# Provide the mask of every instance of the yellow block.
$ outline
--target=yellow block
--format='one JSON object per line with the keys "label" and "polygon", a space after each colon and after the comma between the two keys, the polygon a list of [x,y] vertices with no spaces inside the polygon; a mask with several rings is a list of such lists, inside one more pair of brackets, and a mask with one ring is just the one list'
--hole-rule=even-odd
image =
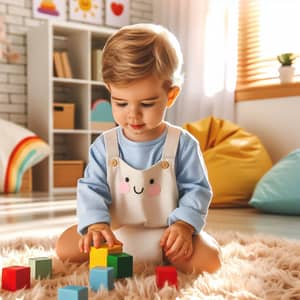
{"label": "yellow block", "polygon": [[109,248],[107,245],[108,244],[104,244],[99,247],[100,248],[91,247],[89,257],[89,268],[91,269],[95,267],[107,267],[107,258],[108,254],[115,253],[122,253],[122,245],[113,245],[115,246]]}

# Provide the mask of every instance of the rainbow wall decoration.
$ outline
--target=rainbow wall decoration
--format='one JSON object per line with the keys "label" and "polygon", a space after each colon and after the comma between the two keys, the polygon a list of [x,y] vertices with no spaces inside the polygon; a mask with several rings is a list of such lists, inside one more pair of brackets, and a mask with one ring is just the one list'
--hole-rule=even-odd
{"label": "rainbow wall decoration", "polygon": [[0,119],[0,130],[1,134],[0,149],[0,192],[10,193],[11,192],[18,192],[21,187],[23,175],[27,169],[33,166],[50,154],[51,150],[49,145],[31,131],[23,127],[8,121]]}
{"label": "rainbow wall decoration", "polygon": [[28,137],[20,141],[13,150],[9,158],[6,170],[5,178],[4,183],[4,193],[17,192],[20,190],[22,182],[22,177],[24,173],[28,168],[37,163],[45,157],[43,149],[47,150],[48,147],[46,143],[37,136],[31,136],[33,137]]}

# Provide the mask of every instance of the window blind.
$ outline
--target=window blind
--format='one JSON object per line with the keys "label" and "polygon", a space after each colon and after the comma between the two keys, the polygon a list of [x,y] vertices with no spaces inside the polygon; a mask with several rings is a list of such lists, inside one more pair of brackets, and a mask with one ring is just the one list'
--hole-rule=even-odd
{"label": "window blind", "polygon": [[290,52],[294,53],[297,57],[293,65],[296,69],[295,76],[295,80],[300,82],[300,67],[299,63],[300,45],[300,19],[299,15],[300,7],[300,1],[290,0],[239,0],[239,7],[238,56],[237,85],[236,90],[241,91],[246,89],[271,85],[280,83],[278,75],[278,68],[281,66],[277,59],[277,55],[284,53]]}

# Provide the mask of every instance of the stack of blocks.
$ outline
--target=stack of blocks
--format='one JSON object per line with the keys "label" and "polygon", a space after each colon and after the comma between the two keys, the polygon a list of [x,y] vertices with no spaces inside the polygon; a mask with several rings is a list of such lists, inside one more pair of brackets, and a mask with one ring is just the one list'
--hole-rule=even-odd
{"label": "stack of blocks", "polygon": [[[93,291],[97,291],[102,288],[110,290],[114,288],[114,280],[119,278],[130,277],[132,276],[133,268],[133,257],[130,255],[123,252],[121,245],[115,245],[109,248],[106,243],[99,248],[91,247],[89,258],[90,258],[89,263],[90,272],[89,277],[90,286]],[[78,286],[67,286],[58,289],[58,300],[88,300],[88,290],[86,287]]]}
{"label": "stack of blocks", "polygon": [[9,266],[2,269],[2,289],[12,291],[14,291],[25,288],[26,289],[30,288],[31,283],[31,279],[38,279],[51,278],[52,274],[52,259],[45,257],[39,257],[37,258],[29,258],[28,262],[29,266]]}
{"label": "stack of blocks", "polygon": [[91,247],[90,254],[90,265],[89,263],[90,271],[90,285],[93,290],[96,291],[101,288],[101,286],[109,290],[114,289],[114,280],[120,278],[131,277],[133,270],[133,257],[126,253],[122,252],[122,245],[115,245],[109,249],[107,245],[103,245],[103,246],[99,248]]}

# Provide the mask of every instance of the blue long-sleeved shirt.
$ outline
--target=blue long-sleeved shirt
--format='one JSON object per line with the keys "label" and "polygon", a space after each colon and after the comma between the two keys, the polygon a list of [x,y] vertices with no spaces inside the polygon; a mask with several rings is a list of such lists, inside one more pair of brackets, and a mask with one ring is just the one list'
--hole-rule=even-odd
{"label": "blue long-sleeved shirt", "polygon": [[[170,215],[168,219],[169,225],[179,220],[183,220],[193,226],[196,232],[200,232],[204,225],[209,205],[212,195],[212,191],[208,179],[207,172],[203,158],[198,142],[190,133],[182,129],[180,136],[175,162],[175,167],[176,179],[179,193],[178,206]],[[102,222],[110,223],[109,207],[112,201],[107,180],[106,155],[104,136],[100,135],[90,147],[89,156],[89,162],[85,170],[84,177],[79,179],[77,189],[77,202],[78,232],[84,235],[89,225]],[[124,136],[120,127],[117,130],[120,158],[134,168],[142,170],[150,167],[154,164],[161,160],[163,147],[167,134],[167,130],[159,137],[151,141],[141,142],[135,142],[128,139]]]}

